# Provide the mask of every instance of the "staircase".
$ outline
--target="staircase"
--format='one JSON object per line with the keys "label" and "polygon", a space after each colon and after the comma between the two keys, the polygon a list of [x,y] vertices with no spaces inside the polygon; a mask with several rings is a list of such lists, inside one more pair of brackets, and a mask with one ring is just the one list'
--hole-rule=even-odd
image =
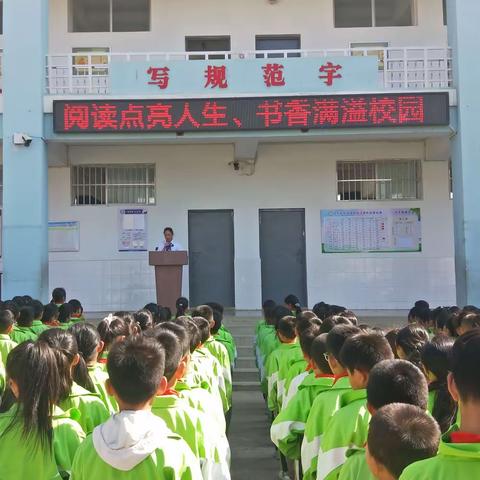
{"label": "staircase", "polygon": [[226,313],[224,321],[225,325],[232,334],[237,344],[237,360],[233,375],[233,384],[235,390],[258,390],[260,386],[258,370],[255,363],[254,347],[253,347],[255,332],[255,327],[261,317],[261,312],[238,312],[236,313]]}

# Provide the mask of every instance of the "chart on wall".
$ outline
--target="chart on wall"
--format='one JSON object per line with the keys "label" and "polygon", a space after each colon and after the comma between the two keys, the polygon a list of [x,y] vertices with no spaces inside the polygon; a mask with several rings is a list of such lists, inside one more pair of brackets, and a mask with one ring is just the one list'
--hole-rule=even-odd
{"label": "chart on wall", "polygon": [[147,251],[147,210],[143,209],[121,209],[119,212],[118,250],[122,252],[135,251]]}
{"label": "chart on wall", "polygon": [[421,236],[421,217],[419,208],[393,208],[389,209],[347,209],[321,210],[322,246],[322,253],[344,253],[367,252],[375,253],[388,252],[418,252],[422,251]]}
{"label": "chart on wall", "polygon": [[80,249],[80,223],[77,221],[63,221],[53,222],[48,222],[49,249],[50,252],[78,252]]}

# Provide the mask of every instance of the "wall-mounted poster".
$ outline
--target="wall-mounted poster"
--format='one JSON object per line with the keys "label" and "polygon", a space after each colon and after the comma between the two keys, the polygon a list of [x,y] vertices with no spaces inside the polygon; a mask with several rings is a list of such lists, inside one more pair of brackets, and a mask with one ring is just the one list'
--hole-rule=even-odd
{"label": "wall-mounted poster", "polygon": [[76,221],[61,221],[59,222],[49,222],[48,225],[49,247],[49,252],[78,252],[80,249],[80,222]]}
{"label": "wall-mounted poster", "polygon": [[382,209],[349,209],[321,210],[322,246],[322,253],[344,253],[367,252],[375,253],[388,252],[418,252],[422,251],[421,236],[421,217],[419,208],[402,208]]}
{"label": "wall-mounted poster", "polygon": [[147,210],[139,208],[140,209],[121,209],[119,212],[119,227],[118,250],[122,252],[135,251],[147,251]]}

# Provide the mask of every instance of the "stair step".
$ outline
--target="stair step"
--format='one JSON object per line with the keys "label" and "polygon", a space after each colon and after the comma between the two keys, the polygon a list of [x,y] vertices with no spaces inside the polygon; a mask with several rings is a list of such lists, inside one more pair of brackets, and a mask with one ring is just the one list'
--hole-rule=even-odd
{"label": "stair step", "polygon": [[254,368],[236,368],[233,373],[233,381],[235,385],[239,382],[254,382],[259,383],[259,376],[258,369]]}
{"label": "stair step", "polygon": [[231,324],[228,328],[234,337],[238,335],[249,335],[253,337],[255,336],[255,326],[253,325],[235,324]]}
{"label": "stair step", "polygon": [[241,357],[239,356],[236,361],[236,367],[241,369],[256,368],[255,357],[254,359],[253,355],[249,357]]}
{"label": "stair step", "polygon": [[253,335],[247,335],[242,334],[238,335],[234,335],[234,338],[237,345],[237,347],[247,347],[252,348],[254,339]]}
{"label": "stair step", "polygon": [[242,381],[240,382],[236,382],[234,385],[234,390],[237,391],[255,391],[260,390],[260,385],[258,381],[254,382],[246,381]]}

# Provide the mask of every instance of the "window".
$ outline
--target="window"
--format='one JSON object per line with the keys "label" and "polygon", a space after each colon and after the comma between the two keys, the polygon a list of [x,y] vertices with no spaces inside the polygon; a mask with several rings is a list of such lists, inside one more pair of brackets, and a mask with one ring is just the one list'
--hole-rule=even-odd
{"label": "window", "polygon": [[337,200],[344,201],[387,200],[412,200],[421,198],[421,165],[419,160],[377,160],[373,161],[345,161],[337,162]]}
{"label": "window", "polygon": [[90,48],[76,47],[72,49],[72,53],[73,75],[79,76],[90,75],[104,76],[108,75],[108,67],[103,68],[102,65],[108,66],[108,58],[109,48],[105,47],[96,47]]}
{"label": "window", "polygon": [[336,28],[370,27],[413,26],[414,17],[413,0],[334,0],[334,24]]}
{"label": "window", "polygon": [[150,28],[150,0],[70,0],[70,31],[77,32],[125,32],[148,31]]}
{"label": "window", "polygon": [[[376,56],[378,59],[378,68],[381,72],[384,70],[385,58],[385,49],[388,48],[388,42],[369,42],[359,43],[354,42],[350,43],[350,49],[368,49],[366,53],[367,56]],[[363,56],[365,52],[361,51],[354,51],[350,53],[353,56]]]}
{"label": "window", "polygon": [[148,205],[155,204],[155,167],[151,165],[120,165],[98,166],[85,166],[73,166],[71,179],[72,189],[72,205],[102,205],[125,204]]}
{"label": "window", "polygon": [[[256,51],[263,50],[267,51],[276,50],[299,50],[301,47],[300,35],[276,35],[272,36],[256,36]],[[282,58],[284,54],[280,53],[269,53],[266,58]],[[301,55],[297,52],[287,53],[287,57],[298,57]],[[263,54],[257,54],[257,58],[263,58]]]}
{"label": "window", "polygon": [[[227,52],[231,50],[231,42],[229,36],[207,36],[203,37],[195,36],[185,37],[185,48],[187,52]],[[189,59],[193,60],[216,59],[220,59],[229,58],[229,55],[220,54],[214,55],[211,54],[207,55],[189,55]]]}

